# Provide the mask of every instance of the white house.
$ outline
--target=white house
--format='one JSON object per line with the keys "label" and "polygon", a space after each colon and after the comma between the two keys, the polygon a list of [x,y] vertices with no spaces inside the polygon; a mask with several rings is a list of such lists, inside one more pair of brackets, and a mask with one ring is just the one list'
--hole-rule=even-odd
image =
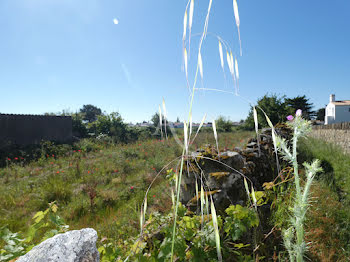
{"label": "white house", "polygon": [[350,100],[336,101],[335,100],[335,95],[333,94],[331,95],[330,96],[330,101],[325,110],[325,125],[330,124],[344,122],[350,122]]}

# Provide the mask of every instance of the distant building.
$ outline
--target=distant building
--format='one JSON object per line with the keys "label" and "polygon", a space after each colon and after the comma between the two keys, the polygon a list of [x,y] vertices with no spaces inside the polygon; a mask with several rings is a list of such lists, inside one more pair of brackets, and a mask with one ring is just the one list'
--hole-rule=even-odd
{"label": "distant building", "polygon": [[20,145],[39,144],[43,140],[62,142],[68,142],[72,141],[72,120],[71,116],[62,116],[40,115],[29,115],[7,114],[0,114],[0,148],[4,146],[15,144],[16,145]]}
{"label": "distant building", "polygon": [[333,94],[331,95],[330,96],[330,101],[325,110],[325,125],[336,123],[346,122],[350,122],[350,100],[336,101],[335,99],[335,95]]}
{"label": "distant building", "polygon": [[184,128],[184,123],[180,122],[175,122],[173,123],[169,123],[170,127],[177,128]]}

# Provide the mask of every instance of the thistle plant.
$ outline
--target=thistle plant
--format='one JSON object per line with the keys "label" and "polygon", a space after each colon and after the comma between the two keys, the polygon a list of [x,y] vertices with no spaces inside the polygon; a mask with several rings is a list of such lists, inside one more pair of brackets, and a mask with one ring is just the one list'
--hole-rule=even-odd
{"label": "thistle plant", "polygon": [[[291,226],[283,232],[284,244],[288,252],[290,261],[295,261],[299,262],[304,261],[304,255],[307,249],[307,244],[304,239],[304,223],[309,204],[310,187],[312,183],[316,173],[322,171],[319,160],[315,160],[310,164],[304,163],[306,178],[305,182],[302,186],[299,171],[299,167],[297,159],[297,147],[298,139],[306,135],[311,129],[311,122],[302,118],[302,112],[300,109],[296,111],[295,117],[291,115],[287,117],[288,122],[287,123],[289,127],[293,130],[292,147],[291,150],[286,140],[276,135],[276,144],[278,149],[282,154],[285,160],[291,163],[294,171],[295,185],[296,192],[294,205],[291,210],[292,216],[291,214],[290,222]],[[271,131],[275,134],[275,130]]]}

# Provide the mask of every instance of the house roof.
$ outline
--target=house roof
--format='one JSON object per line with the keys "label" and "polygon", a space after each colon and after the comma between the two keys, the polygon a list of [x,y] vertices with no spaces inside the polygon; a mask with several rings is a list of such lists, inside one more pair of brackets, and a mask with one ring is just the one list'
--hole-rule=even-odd
{"label": "house roof", "polygon": [[344,100],[342,101],[335,101],[331,103],[335,105],[338,106],[349,106],[350,104],[350,100]]}

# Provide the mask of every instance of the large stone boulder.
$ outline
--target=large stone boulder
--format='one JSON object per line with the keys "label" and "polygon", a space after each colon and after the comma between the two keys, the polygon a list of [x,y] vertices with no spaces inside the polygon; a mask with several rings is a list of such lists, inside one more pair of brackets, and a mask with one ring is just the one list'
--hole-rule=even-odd
{"label": "large stone boulder", "polygon": [[19,258],[17,262],[99,262],[99,253],[96,247],[97,233],[94,229],[90,228],[84,228],[86,229],[69,231],[63,234],[58,234],[53,237],[48,239],[36,246],[29,252],[25,255]]}

